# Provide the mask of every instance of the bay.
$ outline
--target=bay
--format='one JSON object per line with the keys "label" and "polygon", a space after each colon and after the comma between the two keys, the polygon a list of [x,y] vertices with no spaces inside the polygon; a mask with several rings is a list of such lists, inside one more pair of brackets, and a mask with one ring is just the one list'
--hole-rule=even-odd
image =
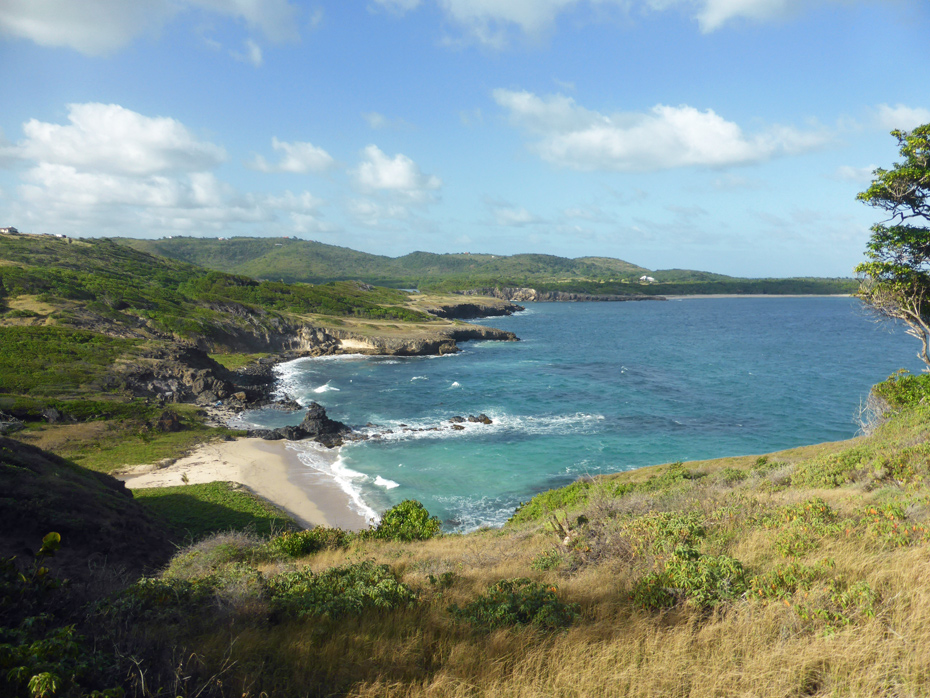
{"label": "bay", "polygon": [[[874,323],[854,298],[744,298],[691,298],[658,302],[528,304],[525,312],[481,322],[517,333],[522,342],[466,342],[460,354],[442,357],[343,357],[299,360],[279,367],[280,389],[305,404],[315,399],[331,417],[382,436],[342,448],[334,465],[311,446],[302,448],[302,460],[334,477],[355,496],[358,510],[370,517],[405,499],[416,499],[441,518],[447,531],[502,525],[518,505],[540,491],[567,484],[581,476],[622,471],[659,463],[758,453],[855,436],[857,410],[872,385],[900,368],[922,371],[914,340],[898,330]],[[300,422],[301,416],[263,410],[243,415],[248,424],[271,427]],[[491,418],[492,425],[469,423],[454,431],[447,419],[482,413]]]}

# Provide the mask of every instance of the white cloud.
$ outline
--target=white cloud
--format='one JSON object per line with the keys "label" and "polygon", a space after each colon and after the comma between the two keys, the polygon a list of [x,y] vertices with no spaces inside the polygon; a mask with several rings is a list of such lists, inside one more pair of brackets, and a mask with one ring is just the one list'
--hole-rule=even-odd
{"label": "white cloud", "polygon": [[266,173],[277,172],[301,173],[314,172],[323,172],[335,167],[335,160],[325,150],[307,142],[284,142],[273,137],[271,146],[274,150],[282,153],[281,158],[277,164],[268,163],[262,155],[256,155],[252,162],[248,163],[249,167]]}
{"label": "white cloud", "polygon": [[[449,19],[464,30],[463,39],[447,39],[446,44],[454,46],[474,42],[493,48],[500,49],[508,45],[511,31],[516,31],[532,38],[537,38],[551,31],[560,15],[585,7],[601,9],[605,6],[612,6],[626,12],[636,9],[656,12],[678,10],[686,12],[696,20],[702,32],[710,33],[734,21],[745,20],[760,22],[783,20],[819,5],[830,3],[882,2],[886,0],[434,0]],[[375,5],[396,14],[402,14],[414,10],[422,4],[422,0],[374,0]]]}
{"label": "white cloud", "polygon": [[421,203],[431,199],[431,192],[438,190],[443,183],[437,176],[424,174],[412,159],[402,154],[398,154],[391,158],[374,145],[369,145],[363,151],[364,158],[353,174],[358,185],[365,192],[383,192],[411,202]]}
{"label": "white cloud", "polygon": [[838,167],[834,173],[834,178],[843,181],[847,181],[862,185],[866,185],[872,181],[873,173],[877,166],[871,165],[866,167],[862,167],[844,166]]}
{"label": "white cloud", "polygon": [[0,34],[27,39],[43,46],[71,48],[88,55],[104,55],[122,48],[141,35],[154,35],[175,16],[185,11],[200,10],[243,21],[250,27],[258,28],[270,41],[297,40],[297,7],[286,0],[83,0],[5,0],[0,5]]}
{"label": "white cloud", "polygon": [[31,120],[23,125],[24,139],[5,149],[27,165],[9,211],[24,228],[39,232],[61,232],[74,235],[121,234],[158,234],[168,230],[192,232],[225,231],[230,225],[259,223],[274,226],[282,216],[290,219],[290,231],[325,230],[316,213],[324,202],[307,192],[296,194],[288,191],[279,196],[244,194],[217,178],[212,171],[226,158],[222,147],[196,139],[184,125],[171,118],[145,116],[117,105],[89,104],[69,105],[69,126]]}
{"label": "white cloud", "polygon": [[560,95],[543,99],[531,93],[496,89],[493,95],[498,104],[508,110],[512,122],[537,138],[531,147],[541,158],[558,166],[581,170],[644,171],[693,166],[719,167],[760,162],[776,156],[805,152],[823,145],[828,139],[823,132],[804,132],[788,127],[774,126],[760,133],[748,135],[735,123],[726,120],[711,110],[702,111],[687,105],[676,106],[658,105],[643,113],[626,112],[606,115],[580,107],[573,99]]}
{"label": "white cloud", "polygon": [[347,212],[357,223],[369,227],[382,227],[387,223],[393,221],[404,221],[410,217],[410,213],[406,206],[395,203],[383,203],[366,199],[351,199],[347,205]]}
{"label": "white cloud", "polygon": [[245,40],[245,51],[241,53],[231,50],[230,55],[237,60],[250,63],[256,67],[260,67],[263,63],[263,55],[261,47],[252,39]]}
{"label": "white cloud", "polygon": [[402,119],[398,118],[389,118],[378,112],[370,112],[362,113],[363,118],[373,130],[395,129],[398,130],[411,128],[410,124]]}
{"label": "white cloud", "polygon": [[512,207],[498,206],[493,209],[494,219],[496,224],[502,226],[520,227],[542,223],[541,219],[522,207]]}
{"label": "white cloud", "polygon": [[909,130],[924,124],[930,123],[930,109],[909,107],[899,103],[893,107],[886,104],[882,104],[878,106],[877,120],[880,127],[890,130],[898,129]]}
{"label": "white cloud", "polygon": [[577,4],[579,0],[436,0],[448,16],[464,27],[471,37],[481,43],[501,48],[506,43],[505,28],[515,26],[529,36],[538,36],[550,28],[558,15],[565,10]]}
{"label": "white cloud", "polygon": [[86,103],[68,105],[70,125],[53,124],[32,119],[23,125],[25,139],[13,149],[21,158],[98,172],[146,175],[176,171],[210,169],[226,159],[225,150],[214,144],[198,140],[178,121],[165,117],[148,117],[115,104]]}

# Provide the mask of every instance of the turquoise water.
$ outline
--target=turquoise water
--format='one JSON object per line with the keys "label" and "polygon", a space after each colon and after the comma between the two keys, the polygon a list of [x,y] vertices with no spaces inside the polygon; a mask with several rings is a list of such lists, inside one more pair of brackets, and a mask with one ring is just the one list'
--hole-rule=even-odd
{"label": "turquoise water", "polygon": [[[461,354],[436,358],[348,357],[298,360],[280,367],[280,389],[304,403],[315,400],[325,406],[330,416],[373,433],[394,432],[379,439],[343,447],[335,464],[324,461],[313,448],[304,449],[305,462],[336,477],[357,499],[356,506],[369,517],[406,498],[419,499],[453,531],[504,523],[518,504],[540,491],[567,484],[582,475],[622,471],[656,463],[765,452],[856,435],[855,415],[870,386],[899,368],[921,371],[913,339],[872,322],[853,298],[717,298],[635,303],[528,304],[527,312],[482,322],[517,333],[522,342],[465,342]],[[270,427],[299,422],[301,417],[260,410],[245,416],[252,423]],[[494,424],[466,424],[466,430],[454,431],[444,419],[483,412]],[[443,428],[439,431],[403,431],[407,429]]]}

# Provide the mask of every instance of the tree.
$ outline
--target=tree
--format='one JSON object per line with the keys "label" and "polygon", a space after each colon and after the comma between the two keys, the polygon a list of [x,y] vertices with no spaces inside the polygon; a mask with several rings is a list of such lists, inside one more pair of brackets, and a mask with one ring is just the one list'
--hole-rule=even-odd
{"label": "tree", "polygon": [[889,213],[889,219],[871,227],[872,234],[866,249],[867,261],[855,267],[860,283],[857,296],[881,317],[903,321],[908,326],[907,333],[921,341],[920,357],[930,370],[930,228],[915,225],[914,221],[930,224],[930,125],[925,123],[909,132],[897,130],[891,132],[898,142],[902,162],[895,163],[890,170],[876,169],[873,173],[874,179],[867,190],[858,194],[857,199]]}

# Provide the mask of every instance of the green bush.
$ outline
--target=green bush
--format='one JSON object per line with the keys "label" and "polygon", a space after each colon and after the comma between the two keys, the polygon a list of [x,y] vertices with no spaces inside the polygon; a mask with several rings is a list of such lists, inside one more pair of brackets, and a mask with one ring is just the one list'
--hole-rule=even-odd
{"label": "green bush", "polygon": [[702,554],[690,546],[680,545],[665,563],[663,570],[646,575],[636,585],[633,592],[633,601],[644,608],[658,608],[672,606],[681,600],[704,609],[742,596],[748,589],[747,574],[740,561],[725,555],[713,556]]}
{"label": "green bush", "polygon": [[441,530],[441,523],[438,517],[431,517],[423,504],[415,500],[406,500],[385,511],[377,527],[369,532],[369,536],[376,539],[408,542],[416,540],[426,540],[439,534]]}
{"label": "green bush", "polygon": [[404,606],[416,600],[416,596],[411,589],[399,581],[387,565],[378,565],[371,561],[362,562],[328,569],[315,575],[308,568],[279,575],[267,580],[266,587],[272,607],[281,614],[301,616],[322,616],[335,619],[347,616],[358,616],[369,612],[386,611]]}
{"label": "green bush", "polygon": [[273,554],[280,554],[295,558],[305,556],[323,550],[331,549],[346,548],[355,537],[353,533],[337,528],[319,526],[312,529],[299,531],[289,531],[273,538],[267,543],[267,549]]}
{"label": "green bush", "polygon": [[456,620],[468,623],[484,630],[520,625],[530,625],[547,630],[554,630],[567,627],[578,617],[579,604],[561,602],[558,598],[556,586],[533,582],[525,577],[499,581],[490,586],[486,594],[461,608],[456,605],[451,606],[449,611]]}
{"label": "green bush", "polygon": [[872,389],[872,393],[893,408],[898,408],[918,404],[922,402],[930,402],[930,373],[923,373],[919,375],[911,375],[906,369],[901,369],[889,377],[886,381],[876,384]]}

